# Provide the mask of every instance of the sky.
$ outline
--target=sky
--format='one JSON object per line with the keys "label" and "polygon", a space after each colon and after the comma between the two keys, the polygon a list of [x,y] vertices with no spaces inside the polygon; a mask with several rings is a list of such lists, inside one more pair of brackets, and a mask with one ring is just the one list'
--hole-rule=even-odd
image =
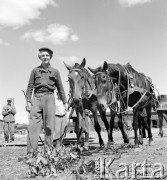
{"label": "sky", "polygon": [[[62,61],[72,66],[76,62],[81,63],[84,57],[86,58],[86,67],[95,68],[103,65],[104,61],[111,63],[118,63],[125,65],[128,61],[137,71],[142,72],[151,77],[155,87],[160,94],[167,94],[167,77],[166,73],[167,63],[167,0],[23,0],[0,0],[0,60],[1,64],[0,75],[0,111],[7,102],[8,97],[14,98],[14,104],[16,108],[17,114],[15,115],[16,123],[28,123],[28,115],[25,109],[26,103],[22,90],[26,91],[28,82],[32,69],[42,63],[38,58],[37,54],[40,47],[47,47],[53,50],[54,55],[51,61],[51,66],[58,69],[60,72],[66,95],[68,95],[69,89],[69,85],[67,81],[68,72]],[[4,118],[0,113],[0,119]]]}

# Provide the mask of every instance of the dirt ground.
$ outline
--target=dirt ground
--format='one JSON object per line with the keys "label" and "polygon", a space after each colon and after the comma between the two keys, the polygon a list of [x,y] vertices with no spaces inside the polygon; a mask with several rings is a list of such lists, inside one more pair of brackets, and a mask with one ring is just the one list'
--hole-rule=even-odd
{"label": "dirt ground", "polygon": [[[134,167],[136,167],[140,164],[149,164],[145,171],[149,177],[155,170],[161,169],[156,174],[159,178],[160,174],[162,177],[158,179],[167,179],[167,129],[164,129],[164,137],[162,138],[158,136],[158,128],[153,128],[152,130],[154,141],[154,145],[149,147],[148,142],[148,138],[144,139],[144,144],[139,148],[135,150],[132,146],[124,147],[122,137],[120,131],[114,131],[114,135],[115,147],[104,152],[100,151],[94,151],[97,146],[98,148],[98,140],[97,135],[94,131],[90,133],[90,148],[89,153],[80,157],[87,161],[93,160],[101,163],[100,168],[106,166],[107,162],[112,161],[109,167],[111,173],[105,174],[100,172],[105,169],[98,171],[97,168],[98,173],[98,177],[96,176],[96,180],[101,178],[106,179],[121,179],[124,175],[124,179],[132,179],[152,179],[150,180],[156,179],[155,176],[151,178],[147,178],[142,176],[143,168],[139,167],[137,171],[137,176],[133,174],[134,170]],[[18,180],[27,179],[25,175],[26,169],[27,171],[28,165],[24,162],[19,160],[20,157],[24,157],[26,154],[26,135],[22,135],[16,134],[15,137],[15,142],[22,143],[22,146],[1,146],[0,149],[0,180]],[[65,173],[61,173],[55,178],[49,178],[49,179],[66,180],[64,179],[72,180],[87,179],[91,180],[95,179],[95,178],[79,178],[74,175],[70,175]],[[65,143],[71,139],[75,138],[75,134],[73,133],[71,134],[67,134]],[[131,144],[134,145],[133,131],[129,131],[129,135]],[[102,132],[102,136],[105,143],[107,143],[107,137],[106,132]],[[39,180],[48,179],[43,177],[35,177],[34,180]],[[0,139],[1,145],[3,141],[3,137],[1,134]],[[119,171],[124,170],[122,173],[118,174]],[[118,176],[116,176],[116,172]]]}

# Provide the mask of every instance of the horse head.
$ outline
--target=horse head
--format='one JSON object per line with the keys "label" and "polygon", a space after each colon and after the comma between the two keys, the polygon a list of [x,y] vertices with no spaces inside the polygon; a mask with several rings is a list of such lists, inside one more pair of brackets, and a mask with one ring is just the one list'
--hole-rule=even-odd
{"label": "horse head", "polygon": [[83,98],[89,95],[89,90],[92,89],[92,91],[94,86],[93,79],[89,73],[85,68],[86,62],[86,61],[85,57],[81,63],[82,64],[74,63],[76,64],[72,67],[64,63],[66,67],[69,71],[68,77],[69,81],[70,89],[71,98],[73,99],[75,103],[79,103]]}
{"label": "horse head", "polygon": [[97,90],[97,99],[99,104],[104,110],[108,108],[109,104],[111,104],[116,100],[115,98],[114,85],[112,80],[108,72],[108,65],[105,61],[103,67],[99,67],[95,69],[88,68],[94,75],[96,88]]}

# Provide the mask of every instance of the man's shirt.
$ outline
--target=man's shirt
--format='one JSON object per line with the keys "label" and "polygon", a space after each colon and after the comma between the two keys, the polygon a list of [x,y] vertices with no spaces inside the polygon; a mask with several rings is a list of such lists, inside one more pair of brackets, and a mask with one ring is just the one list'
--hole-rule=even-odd
{"label": "man's shirt", "polygon": [[40,65],[40,66],[33,69],[31,73],[27,89],[26,93],[27,101],[30,102],[31,102],[31,98],[33,90],[34,88],[34,93],[49,93],[50,91],[52,94],[57,87],[57,89],[63,102],[64,103],[66,103],[67,102],[64,90],[61,79],[60,74],[58,70],[53,68],[50,65],[47,69],[43,69],[42,65]]}
{"label": "man's shirt", "polygon": [[[7,105],[3,107],[2,114],[4,116],[3,120],[6,122],[14,122],[15,120],[14,114],[15,116],[16,112],[15,106],[11,105]],[[11,109],[11,110],[9,113],[8,110],[10,107]]]}

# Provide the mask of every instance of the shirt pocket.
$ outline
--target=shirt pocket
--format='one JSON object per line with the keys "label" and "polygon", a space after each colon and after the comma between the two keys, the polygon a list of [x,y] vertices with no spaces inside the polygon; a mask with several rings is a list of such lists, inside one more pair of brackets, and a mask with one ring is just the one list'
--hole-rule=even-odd
{"label": "shirt pocket", "polygon": [[55,76],[51,74],[49,76],[49,85],[53,85],[52,86],[55,84],[56,80]]}
{"label": "shirt pocket", "polygon": [[42,75],[39,73],[38,72],[35,76],[35,85],[40,84],[41,84],[42,80]]}

